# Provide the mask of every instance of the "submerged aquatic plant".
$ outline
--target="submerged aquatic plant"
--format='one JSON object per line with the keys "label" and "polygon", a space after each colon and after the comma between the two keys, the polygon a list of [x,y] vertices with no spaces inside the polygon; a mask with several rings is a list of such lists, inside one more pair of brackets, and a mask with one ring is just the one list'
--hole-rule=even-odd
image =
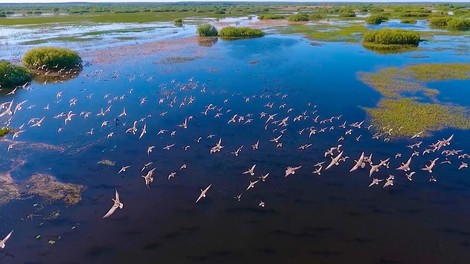
{"label": "submerged aquatic plant", "polygon": [[97,164],[99,164],[109,166],[115,166],[115,162],[108,160],[100,160],[102,161],[98,161]]}
{"label": "submerged aquatic plant", "polygon": [[37,195],[46,199],[50,201],[57,201],[62,200],[68,205],[73,205],[77,203],[81,200],[81,193],[86,189],[84,186],[75,184],[67,183],[63,183],[59,181],[53,176],[45,174],[33,174],[25,183],[24,187],[24,191],[29,194]]}
{"label": "submerged aquatic plant", "polygon": [[11,201],[19,198],[20,197],[20,193],[18,185],[14,183],[13,179],[9,173],[0,173],[0,206],[6,204]]}

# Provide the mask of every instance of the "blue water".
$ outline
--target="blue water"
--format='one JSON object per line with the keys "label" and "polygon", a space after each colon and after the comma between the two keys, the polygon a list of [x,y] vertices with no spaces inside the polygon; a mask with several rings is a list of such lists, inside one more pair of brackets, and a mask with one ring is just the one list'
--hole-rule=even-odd
{"label": "blue water", "polygon": [[[14,234],[0,254],[1,263],[125,263],[132,261],[142,263],[268,263],[464,263],[469,260],[470,231],[468,199],[470,195],[468,170],[457,170],[461,160],[451,155],[452,165],[438,164],[432,174],[419,170],[434,157],[445,158],[439,153],[415,157],[411,167],[417,172],[411,183],[396,167],[413,153],[407,145],[423,140],[421,150],[437,140],[456,134],[449,149],[470,150],[469,131],[445,129],[425,139],[374,140],[363,107],[374,107],[381,96],[356,78],[359,71],[370,72],[386,67],[428,62],[467,62],[470,55],[453,49],[433,50],[438,44],[431,41],[421,49],[410,53],[381,55],[367,50],[356,44],[329,43],[313,46],[302,37],[270,35],[263,38],[234,41],[220,40],[211,47],[203,47],[191,42],[183,54],[187,56],[201,51],[206,55],[185,63],[165,64],[161,61],[176,54],[164,51],[140,58],[118,58],[111,64],[91,64],[85,67],[79,77],[62,83],[45,85],[33,82],[29,91],[21,89],[14,95],[1,97],[0,102],[28,100],[12,121],[12,127],[19,127],[33,117],[45,117],[43,127],[27,127],[17,140],[61,146],[65,152],[42,149],[25,144],[15,146],[6,154],[8,144],[0,141],[2,171],[9,171],[11,160],[24,159],[27,163],[12,172],[12,177],[20,183],[35,173],[51,174],[61,181],[87,186],[78,205],[66,206],[60,201],[51,203],[35,196],[11,202],[0,209],[0,236],[14,229]],[[391,157],[390,169],[383,168],[372,176],[383,179],[392,173],[396,178],[394,186],[382,188],[382,184],[369,188],[368,169],[348,173],[362,151],[373,154],[373,163]],[[464,96],[468,81],[429,84],[441,91],[440,100],[470,107]],[[341,144],[347,160],[318,176],[312,173],[315,163],[331,159],[323,155],[326,149]],[[148,189],[141,177],[143,164],[151,161],[156,169],[155,180]],[[119,191],[124,207],[107,219],[101,219],[111,205],[115,188]],[[287,128],[266,122],[266,117],[260,119],[260,112],[277,113],[276,121],[289,116]],[[364,125],[347,136],[340,126],[345,120],[347,125],[365,119]],[[69,111],[77,114],[66,126],[63,118],[53,119],[56,114]],[[271,176],[245,192],[249,182],[268,172]],[[302,166],[295,175],[283,177],[287,166]],[[200,190],[212,184],[206,198],[195,204]],[[135,135],[124,132],[135,122],[143,118]],[[219,153],[208,153],[220,138],[224,147]],[[318,121],[341,115],[338,121],[322,123],[313,121],[318,114]],[[257,164],[254,176],[241,175],[253,164]],[[308,137],[310,126],[327,131]],[[269,140],[280,135],[285,128],[279,148]],[[244,117],[244,121],[226,124],[235,114]],[[103,159],[114,161],[115,167],[96,164]],[[293,119],[305,111],[308,117],[296,123]],[[138,140],[143,124],[147,124],[147,134]],[[187,130],[177,126],[190,116]],[[113,106],[105,116],[95,115],[109,106]],[[55,220],[47,217],[58,209],[61,213]],[[83,112],[93,112],[87,120],[77,115]],[[116,174],[124,165],[132,165],[125,173]],[[260,150],[252,150],[250,146],[260,140]],[[125,106],[127,115],[114,122]],[[216,106],[206,115],[202,114],[209,104]],[[243,145],[238,158],[230,153]],[[147,146],[155,145],[154,151],[147,156]],[[313,144],[307,150],[298,150],[303,144]],[[79,101],[73,107],[68,104],[73,97]],[[170,172],[177,172],[176,177],[168,180]],[[402,158],[393,158],[398,151],[403,154]],[[181,164],[188,164],[188,169],[180,170]],[[157,136],[161,128],[169,131]],[[175,143],[169,151],[162,148]],[[438,182],[429,182],[431,174]],[[239,203],[234,197],[242,193]],[[55,95],[64,92],[59,101]],[[195,99],[192,104],[187,104],[190,97]],[[86,135],[93,127],[94,135]],[[145,96],[148,102],[139,104]],[[110,138],[105,137],[112,132],[116,134]],[[94,58],[83,58],[87,63]],[[104,120],[111,122],[101,127]]]}

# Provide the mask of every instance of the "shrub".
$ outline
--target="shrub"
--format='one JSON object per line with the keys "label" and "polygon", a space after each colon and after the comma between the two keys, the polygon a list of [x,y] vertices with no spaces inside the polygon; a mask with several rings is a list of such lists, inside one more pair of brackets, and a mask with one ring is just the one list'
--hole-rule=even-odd
{"label": "shrub", "polygon": [[447,26],[449,30],[453,30],[464,31],[470,30],[470,20],[466,19],[459,18],[455,18],[448,21],[448,25]]}
{"label": "shrub", "polygon": [[25,66],[31,69],[39,70],[43,70],[47,69],[51,70],[70,69],[81,68],[82,61],[80,57],[77,52],[67,49],[63,48],[51,47],[38,47],[30,50],[24,55],[22,61]]}
{"label": "shrub", "polygon": [[200,37],[213,37],[218,35],[218,33],[217,29],[213,26],[209,24],[202,24],[197,27],[197,32]]}
{"label": "shrub", "polygon": [[14,65],[9,62],[5,61],[0,61],[0,84],[1,88],[8,87],[8,88],[22,85],[30,81],[31,79],[31,75],[26,68],[20,66]]}
{"label": "shrub", "polygon": [[297,13],[299,14],[294,14],[296,15],[289,16],[288,20],[291,21],[309,21],[309,16],[307,14],[301,13]]}
{"label": "shrub", "polygon": [[449,17],[434,17],[430,19],[429,20],[430,26],[439,27],[447,27],[449,20],[453,19]]}
{"label": "shrub", "polygon": [[380,15],[371,15],[365,19],[365,22],[368,24],[372,24],[377,25],[388,19],[384,16]]}
{"label": "shrub", "polygon": [[179,18],[174,20],[174,24],[177,26],[181,26],[183,23],[183,19]]}
{"label": "shrub", "polygon": [[247,38],[260,37],[264,36],[264,32],[258,29],[254,29],[246,27],[226,27],[222,29],[221,29],[219,33],[219,36],[223,38]]}
{"label": "shrub", "polygon": [[257,17],[261,20],[279,19],[285,19],[285,16],[284,15],[276,14],[262,14]]}
{"label": "shrub", "polygon": [[354,11],[350,10],[344,10],[340,12],[339,15],[341,17],[356,17],[356,15]]}
{"label": "shrub", "polygon": [[419,33],[413,31],[398,29],[393,29],[386,28],[378,30],[372,30],[365,33],[363,37],[363,42],[368,43],[380,44],[389,45],[406,45],[417,46],[419,45],[420,37]]}

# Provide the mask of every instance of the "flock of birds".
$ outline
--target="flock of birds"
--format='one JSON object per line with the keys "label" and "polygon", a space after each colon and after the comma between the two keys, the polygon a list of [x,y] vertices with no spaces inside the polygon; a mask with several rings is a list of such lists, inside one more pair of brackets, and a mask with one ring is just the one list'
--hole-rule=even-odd
{"label": "flock of birds", "polygon": [[[13,127],[12,132],[3,141],[8,142],[7,154],[14,150],[16,142],[25,133],[46,126],[57,125],[57,134],[65,133],[68,125],[78,119],[83,120],[79,127],[69,133],[78,133],[82,137],[98,137],[105,141],[118,136],[150,144],[142,151],[148,158],[156,151],[155,136],[167,135],[172,141],[161,149],[168,151],[179,148],[183,151],[190,151],[192,146],[206,140],[211,143],[207,150],[209,155],[228,155],[238,157],[248,150],[266,152],[280,150],[287,147],[295,148],[300,152],[296,155],[303,156],[302,152],[309,149],[324,158],[311,166],[304,164],[296,164],[286,167],[282,174],[286,177],[301,173],[307,167],[313,167],[313,175],[320,175],[342,164],[346,165],[354,151],[347,152],[349,145],[365,140],[388,142],[393,140],[393,128],[366,125],[364,120],[349,122],[342,115],[334,116],[322,116],[317,106],[309,103],[302,109],[290,105],[288,94],[265,90],[258,94],[246,96],[241,93],[230,94],[227,90],[209,92],[205,85],[191,79],[182,83],[175,80],[152,89],[144,87],[146,94],[133,104],[124,104],[128,98],[136,99],[133,88],[116,95],[110,93],[102,95],[88,94],[82,98],[74,97],[74,92],[67,98],[69,92],[60,91],[56,95],[55,102],[60,112],[51,113],[53,108],[51,103],[39,107],[29,100],[18,101],[13,97],[17,89],[32,91],[31,86],[26,85],[16,88],[5,97],[0,105],[0,119],[6,127]],[[470,155],[459,149],[450,149],[454,135],[436,141],[425,148],[422,139],[426,133],[422,131],[409,138],[413,143],[406,147],[404,153],[398,152],[382,159],[374,158],[372,153],[362,152],[351,164],[350,173],[358,171],[369,176],[369,188],[380,184],[384,189],[392,186],[399,177],[411,181],[418,171],[429,174],[429,181],[434,182],[438,180],[432,173],[437,166],[453,164],[455,156],[460,162],[456,169],[461,170],[469,167],[465,161]],[[229,150],[227,146],[230,139],[223,136],[223,132],[216,129],[223,126],[249,130],[260,139]],[[177,136],[183,131],[200,127],[197,123],[204,119],[214,125],[213,133],[194,138],[193,144],[184,145],[177,141]],[[254,189],[259,182],[267,182],[270,175],[280,175],[273,171],[260,173],[258,178],[257,164],[248,164],[246,170],[240,171],[240,175],[248,175],[250,179],[244,192]],[[174,112],[176,117],[189,112],[193,114],[184,116],[180,123],[154,130],[149,128],[157,125],[150,120],[168,118]],[[149,189],[153,182],[156,170],[152,160],[142,165],[141,171],[143,182]],[[117,210],[124,207],[117,190],[115,190],[112,206],[102,218],[111,217]],[[208,182],[195,197],[195,203],[199,203],[208,196],[213,188],[213,183]],[[433,156],[429,163],[419,168],[413,164],[414,158],[427,155]],[[102,71],[96,71],[88,74],[82,73],[83,80],[95,78],[107,79]],[[118,170],[117,174],[125,173],[132,167],[140,166],[137,164],[125,164]],[[79,104],[84,100],[93,101],[93,109],[82,109]],[[255,104],[261,111],[257,113],[248,113],[249,107],[245,108],[243,104]],[[326,133],[330,134],[328,142],[317,142],[314,137]],[[40,116],[32,117],[26,113],[16,119],[21,111],[43,108],[32,112]],[[12,230],[0,243],[2,250],[14,231]],[[316,145],[330,145],[320,155]],[[168,174],[168,181],[176,177],[178,171],[173,171]],[[131,75],[127,80],[132,84],[139,76]],[[143,74],[140,77],[151,83],[154,79]],[[110,79],[120,79],[119,73],[115,71]],[[220,103],[203,103],[213,99],[220,99]],[[186,170],[189,166],[184,162],[178,170]],[[116,110],[116,105],[120,102],[125,106]],[[243,192],[234,197],[239,202]],[[258,206],[263,207],[267,204],[260,200]],[[194,105],[188,112],[181,109]],[[393,167],[392,162],[397,162],[399,166]],[[384,175],[378,172],[388,170]]]}

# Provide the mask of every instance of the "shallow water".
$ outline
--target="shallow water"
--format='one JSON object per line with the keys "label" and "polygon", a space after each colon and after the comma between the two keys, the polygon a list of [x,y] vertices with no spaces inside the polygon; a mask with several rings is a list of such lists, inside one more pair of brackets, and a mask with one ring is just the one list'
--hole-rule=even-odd
{"label": "shallow water", "polygon": [[[79,205],[65,206],[61,201],[50,203],[35,196],[9,203],[0,209],[0,236],[14,229],[14,234],[0,254],[0,263],[126,263],[133,260],[142,263],[247,263],[258,262],[287,263],[462,263],[470,259],[468,248],[470,244],[470,212],[467,202],[470,195],[469,170],[457,170],[462,160],[450,155],[451,164],[438,164],[432,174],[419,170],[434,157],[444,158],[439,152],[415,157],[411,167],[417,172],[411,182],[396,168],[412,154],[407,145],[423,140],[421,149],[437,140],[456,134],[448,149],[470,150],[469,131],[445,129],[425,139],[375,140],[362,107],[374,107],[380,98],[379,94],[357,80],[357,73],[386,67],[428,62],[467,62],[470,55],[452,48],[435,50],[441,45],[439,41],[429,41],[420,49],[411,53],[381,55],[364,49],[359,44],[325,43],[315,46],[302,37],[269,35],[264,38],[234,41],[220,40],[211,47],[202,47],[193,42],[186,51],[203,51],[204,56],[182,63],[159,63],[176,54],[164,51],[140,58],[117,58],[113,64],[91,64],[85,67],[78,78],[62,83],[48,84],[31,83],[30,90],[19,89],[15,95],[1,97],[0,102],[28,100],[21,111],[14,115],[11,126],[18,127],[33,117],[45,117],[42,127],[27,127],[17,140],[45,143],[66,148],[63,153],[23,145],[15,146],[6,154],[8,144],[0,140],[1,171],[9,171],[11,160],[25,159],[27,164],[11,173],[15,181],[23,181],[35,172],[55,175],[59,180],[87,186]],[[372,176],[382,179],[395,174],[395,185],[384,188],[380,185],[371,187],[368,169],[348,172],[362,152],[373,155],[374,162],[391,157],[390,169],[383,168]],[[470,101],[462,99],[469,81],[431,84],[441,91],[442,100],[470,107]],[[349,159],[318,175],[312,173],[315,163],[330,160],[323,152],[340,143]],[[140,170],[144,164],[151,161],[156,169],[155,179],[150,188],[146,187]],[[107,219],[101,219],[112,204],[115,188],[125,206]],[[260,112],[277,113],[275,121],[290,116],[287,128],[266,122],[267,117],[260,118]],[[63,118],[52,118],[60,112],[77,113],[66,126]],[[365,119],[364,125],[345,137],[349,124]],[[269,172],[269,177],[246,192],[248,183]],[[302,166],[295,175],[283,177],[287,166]],[[220,138],[224,147],[219,153],[208,153]],[[195,204],[201,189],[210,185],[207,197]],[[137,125],[137,134],[124,133],[132,123],[143,118]],[[282,131],[282,148],[270,141]],[[242,175],[253,164],[257,164],[254,176]],[[105,159],[116,162],[115,167],[96,164]],[[227,124],[235,114],[244,117],[243,121]],[[309,128],[326,129],[309,137]],[[187,129],[177,126],[190,116]],[[124,165],[132,165],[125,173],[116,174]],[[109,106],[111,110],[104,116],[95,115]],[[258,151],[250,148],[258,139],[261,143]],[[145,123],[148,134],[138,139]],[[339,120],[319,122],[341,114]],[[313,144],[309,149],[298,150],[303,144]],[[244,145],[238,157],[231,153]],[[210,103],[216,108],[202,114]],[[127,114],[114,121],[125,107]],[[80,112],[93,112],[86,120]],[[294,122],[294,117],[304,114],[308,116]],[[170,172],[177,172],[175,178],[167,179]],[[78,99],[76,105],[70,106],[69,100]],[[148,156],[147,146],[156,147]],[[402,158],[393,158],[398,151],[403,154]],[[180,170],[181,164],[188,164],[188,169]],[[157,136],[161,128],[169,131]],[[169,151],[162,148],[175,143]],[[429,182],[431,174],[438,182]],[[59,217],[49,217],[59,210]],[[346,129],[338,127],[346,121]],[[86,135],[93,127],[94,135]],[[240,201],[234,198],[242,192]],[[111,122],[101,127],[104,120]]]}

